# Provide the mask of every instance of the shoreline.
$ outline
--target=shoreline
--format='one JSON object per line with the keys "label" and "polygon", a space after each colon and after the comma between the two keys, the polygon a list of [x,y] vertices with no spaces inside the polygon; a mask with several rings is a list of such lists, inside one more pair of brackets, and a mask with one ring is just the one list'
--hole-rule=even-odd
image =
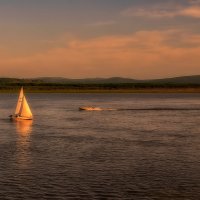
{"label": "shoreline", "polygon": [[[118,93],[122,94],[135,93],[200,93],[200,88],[155,88],[151,89],[147,88],[137,89],[42,89],[40,90],[36,89],[32,89],[24,87],[26,93],[67,93],[72,94],[91,93],[104,94],[113,94]],[[0,90],[0,94],[7,93],[18,93],[19,91],[19,89],[9,90],[2,90],[4,89]]]}

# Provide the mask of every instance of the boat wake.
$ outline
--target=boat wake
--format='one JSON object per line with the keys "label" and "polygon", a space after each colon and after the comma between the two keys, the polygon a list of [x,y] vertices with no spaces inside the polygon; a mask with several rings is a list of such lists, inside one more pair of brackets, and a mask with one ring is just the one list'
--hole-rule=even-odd
{"label": "boat wake", "polygon": [[200,111],[200,108],[179,108],[167,107],[169,108],[164,107],[148,108],[108,108],[92,107],[80,107],[79,110],[82,111]]}
{"label": "boat wake", "polygon": [[128,110],[133,111],[200,111],[200,108],[121,108],[116,110],[121,111],[130,111]]}

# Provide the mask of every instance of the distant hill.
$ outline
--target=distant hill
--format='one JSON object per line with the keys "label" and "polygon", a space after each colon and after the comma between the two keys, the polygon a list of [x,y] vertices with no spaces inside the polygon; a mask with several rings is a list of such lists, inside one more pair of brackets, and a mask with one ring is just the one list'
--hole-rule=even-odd
{"label": "distant hill", "polygon": [[161,84],[195,84],[200,85],[200,75],[196,75],[194,76],[189,76],[170,78],[161,79],[143,80],[139,80],[127,78],[118,77],[106,78],[96,78],[76,79],[71,79],[59,77],[44,77],[28,79],[7,78],[0,78],[0,85],[10,83],[12,84],[17,83],[17,84],[24,83],[43,83],[70,84],[112,84],[135,83],[142,83]]}
{"label": "distant hill", "polygon": [[163,83],[182,84],[200,84],[200,75],[197,75],[193,76],[187,76],[170,78],[158,79],[145,80],[141,80],[126,78],[119,77],[103,78],[96,78],[78,79],[70,79],[58,77],[47,77],[32,79],[35,80],[36,80],[40,82],[51,83],[89,83],[94,84],[94,83],[98,84],[109,83]]}
{"label": "distant hill", "polygon": [[136,83],[141,81],[133,79],[117,77],[107,78],[94,78],[78,79],[70,79],[59,77],[40,77],[42,78],[37,78],[32,80],[36,80],[40,82],[51,83],[73,83],[92,84],[115,83]]}
{"label": "distant hill", "polygon": [[180,84],[200,84],[200,75],[196,75],[194,76],[185,76],[181,77],[169,78],[163,79],[149,80],[146,82],[164,83]]}

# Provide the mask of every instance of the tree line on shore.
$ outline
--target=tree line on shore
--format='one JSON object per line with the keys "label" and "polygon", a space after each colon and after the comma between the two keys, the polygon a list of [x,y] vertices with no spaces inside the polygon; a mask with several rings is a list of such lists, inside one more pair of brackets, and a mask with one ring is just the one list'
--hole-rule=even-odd
{"label": "tree line on shore", "polygon": [[0,90],[16,90],[23,86],[28,90],[71,90],[75,89],[82,90],[116,90],[121,89],[119,90],[128,89],[153,89],[160,88],[167,89],[186,88],[200,88],[200,84],[182,84],[162,83],[115,83],[95,84],[96,83],[89,84],[79,83],[75,84],[67,83],[69,84],[55,83],[0,83]]}
{"label": "tree line on shore", "polygon": [[122,78],[118,77],[106,79],[76,79],[54,78],[45,78],[27,79],[5,78],[0,78],[0,91],[14,91],[18,90],[21,86],[25,86],[26,90],[33,91],[38,91],[69,90],[126,90],[149,89],[175,89],[194,88],[200,89],[200,76],[192,76],[190,77],[181,77],[169,79],[150,80],[146,80],[142,81],[138,80]]}

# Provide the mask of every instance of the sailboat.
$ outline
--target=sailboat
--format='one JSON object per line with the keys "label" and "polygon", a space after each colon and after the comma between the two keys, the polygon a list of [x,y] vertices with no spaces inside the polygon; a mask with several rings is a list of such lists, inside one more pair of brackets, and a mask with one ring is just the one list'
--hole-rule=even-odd
{"label": "sailboat", "polygon": [[25,96],[24,94],[23,87],[22,87],[20,91],[20,92],[16,108],[15,113],[14,115],[10,115],[10,118],[14,120],[32,120],[33,118],[33,117],[32,113]]}

